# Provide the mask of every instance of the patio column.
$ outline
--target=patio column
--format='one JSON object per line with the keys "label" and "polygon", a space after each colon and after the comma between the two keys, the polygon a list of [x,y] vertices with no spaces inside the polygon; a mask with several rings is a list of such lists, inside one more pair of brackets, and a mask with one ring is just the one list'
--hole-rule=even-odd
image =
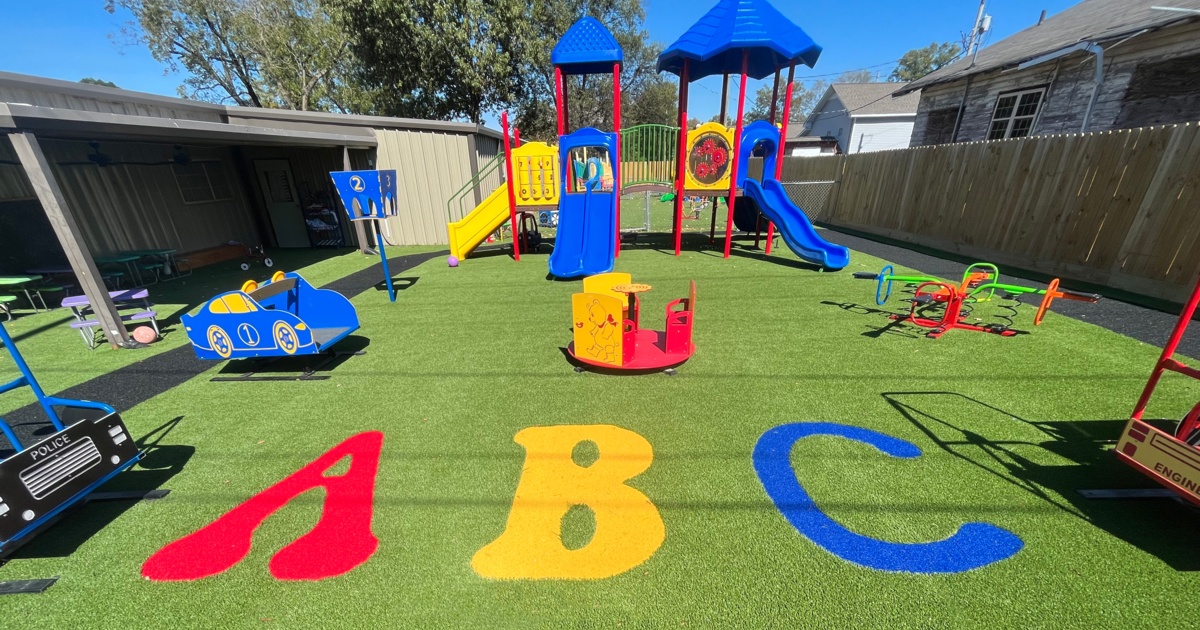
{"label": "patio column", "polygon": [[69,263],[90,303],[110,346],[115,349],[129,341],[129,336],[96,266],[91,252],[81,236],[77,219],[67,203],[36,137],[32,133],[16,132],[8,135],[23,168],[67,256]]}
{"label": "patio column", "polygon": [[[352,221],[358,242],[360,254],[369,255],[375,254],[370,248],[371,245],[368,239],[364,224],[364,221]],[[348,171],[353,170],[350,157],[348,146],[343,146],[343,170]]]}

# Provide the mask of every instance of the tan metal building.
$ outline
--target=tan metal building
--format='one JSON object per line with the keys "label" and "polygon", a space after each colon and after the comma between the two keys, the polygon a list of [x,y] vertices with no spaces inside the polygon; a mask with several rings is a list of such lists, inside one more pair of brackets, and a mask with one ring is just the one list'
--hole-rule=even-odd
{"label": "tan metal building", "polygon": [[[91,259],[125,250],[172,249],[201,261],[232,241],[269,247],[370,247],[370,238],[359,225],[347,222],[327,173],[348,168],[395,168],[402,188],[400,216],[389,221],[383,232],[389,245],[446,244],[447,201],[500,152],[500,133],[476,124],[233,107],[104,87],[0,72],[0,127],[8,137],[0,145],[0,274],[47,266],[71,265],[93,304],[104,302]],[[500,183],[497,171],[466,192],[468,206]],[[111,343],[124,341],[124,327],[105,325]]]}

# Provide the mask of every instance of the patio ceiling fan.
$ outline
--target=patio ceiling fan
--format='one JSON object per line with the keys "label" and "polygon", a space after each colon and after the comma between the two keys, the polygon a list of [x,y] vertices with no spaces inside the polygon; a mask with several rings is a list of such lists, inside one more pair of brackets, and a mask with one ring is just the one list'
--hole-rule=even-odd
{"label": "patio ceiling fan", "polygon": [[87,166],[91,165],[102,167],[117,165],[157,166],[166,165],[184,165],[211,162],[221,162],[216,159],[194,159],[187,153],[182,145],[174,145],[175,152],[169,159],[158,161],[123,161],[115,160],[109,155],[100,151],[100,142],[93,141],[88,143],[92,150],[86,157],[86,161],[77,161],[59,162],[59,166]]}
{"label": "patio ceiling fan", "polygon": [[86,156],[86,161],[66,162],[59,162],[59,165],[64,166],[89,165],[93,165],[101,167],[107,166],[113,163],[112,157],[107,154],[100,152],[99,148],[100,142],[88,142],[93,151]]}

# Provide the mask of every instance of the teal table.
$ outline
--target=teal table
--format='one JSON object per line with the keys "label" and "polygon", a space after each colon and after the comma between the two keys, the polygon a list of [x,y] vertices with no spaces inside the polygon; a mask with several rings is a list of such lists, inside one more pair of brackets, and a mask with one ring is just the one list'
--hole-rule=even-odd
{"label": "teal table", "polygon": [[0,276],[0,287],[9,286],[21,288],[28,302],[35,312],[39,312],[37,306],[29,292],[28,288],[23,286],[41,280],[43,276],[35,274],[21,276]]}
{"label": "teal table", "polygon": [[[176,273],[178,269],[178,265],[174,257],[177,250],[170,248],[165,248],[161,249],[133,250],[121,253],[125,254],[138,256],[139,258],[154,258],[160,260],[171,272],[164,275],[171,275]],[[139,277],[139,285],[145,283]]]}
{"label": "teal table", "polygon": [[130,273],[130,277],[134,279],[139,286],[143,284],[142,278],[135,262],[143,256],[129,253],[121,253],[112,255],[94,258],[97,264],[124,264]]}

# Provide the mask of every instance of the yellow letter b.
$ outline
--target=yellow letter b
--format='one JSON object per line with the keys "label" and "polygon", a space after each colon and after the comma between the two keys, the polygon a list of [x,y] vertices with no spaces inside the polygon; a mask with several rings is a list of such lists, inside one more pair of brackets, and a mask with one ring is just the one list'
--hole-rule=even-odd
{"label": "yellow letter b", "polygon": [[[479,576],[496,579],[598,579],[614,576],[641,564],[653,555],[665,539],[665,526],[654,504],[644,494],[624,483],[649,468],[653,459],[652,445],[640,435],[613,425],[533,427],[518,432],[513,440],[526,449],[526,459],[504,532],[495,540],[478,551],[472,559],[472,567]],[[580,549],[569,549],[562,543],[562,518],[575,504],[591,508],[595,518],[595,530],[591,541]],[[595,444],[600,456],[587,467],[576,464],[571,456],[576,445],[589,440]]]}

